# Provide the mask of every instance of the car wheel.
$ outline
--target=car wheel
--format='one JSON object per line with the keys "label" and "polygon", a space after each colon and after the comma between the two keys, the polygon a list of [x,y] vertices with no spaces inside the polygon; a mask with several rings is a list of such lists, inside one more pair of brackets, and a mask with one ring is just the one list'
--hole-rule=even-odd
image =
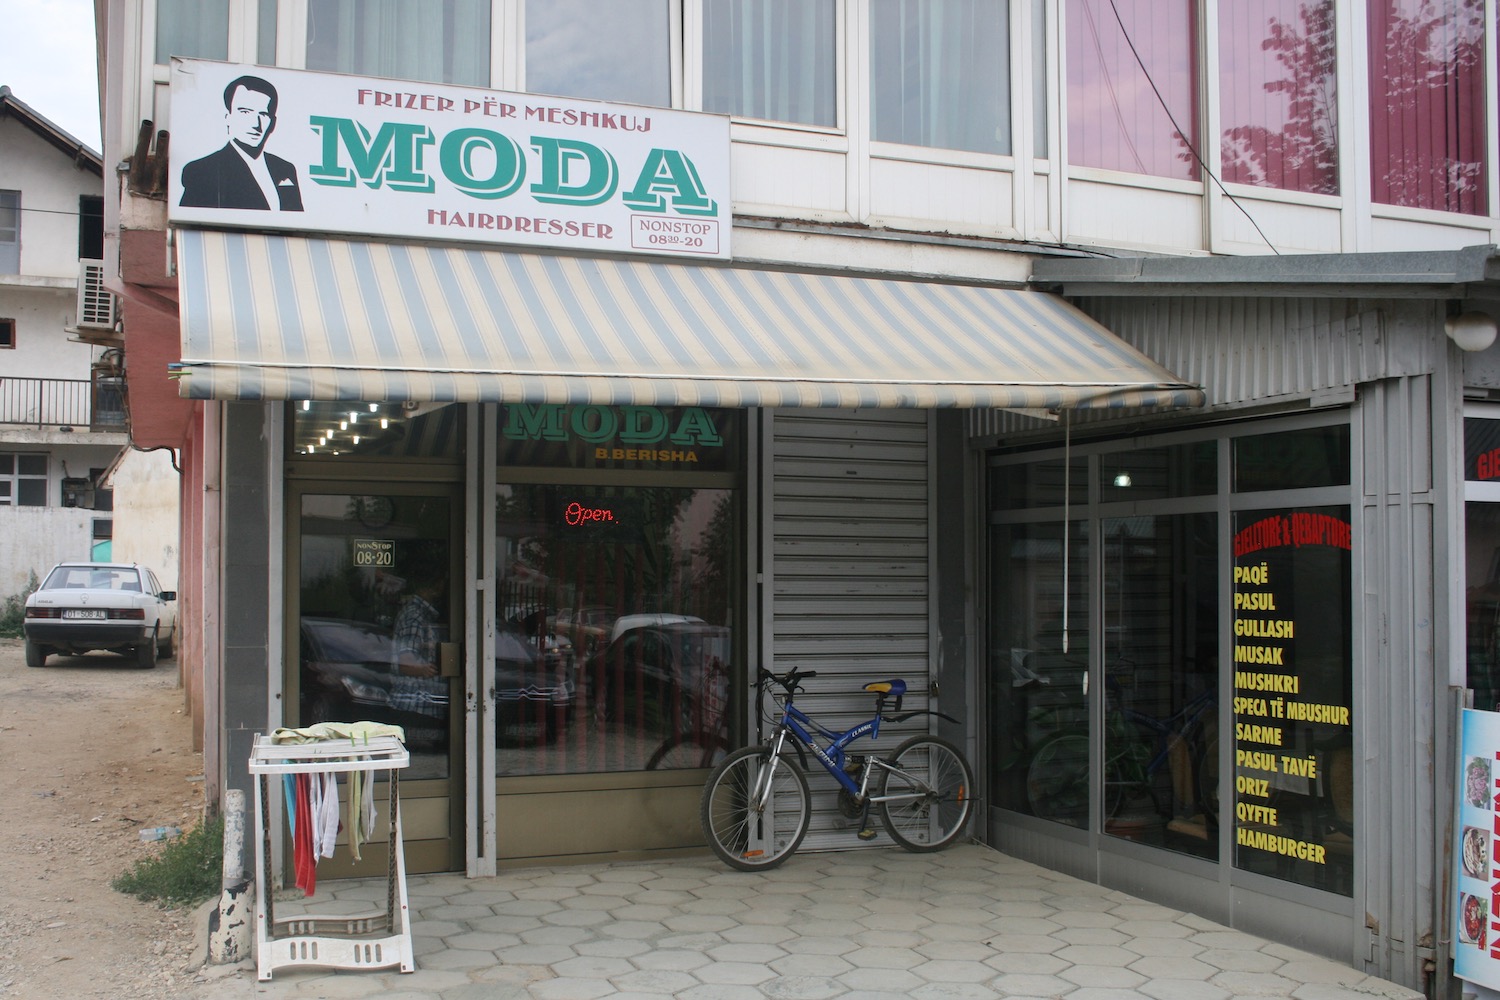
{"label": "car wheel", "polygon": [[28,638],[25,642],[25,655],[27,666],[33,668],[41,668],[45,667],[48,654],[48,648],[39,645]]}
{"label": "car wheel", "polygon": [[136,665],[142,669],[154,669],[156,658],[156,638],[154,634],[144,643],[135,647]]}
{"label": "car wheel", "polygon": [[175,632],[169,632],[165,638],[157,643],[156,648],[156,655],[158,659],[169,659],[174,655],[175,649]]}

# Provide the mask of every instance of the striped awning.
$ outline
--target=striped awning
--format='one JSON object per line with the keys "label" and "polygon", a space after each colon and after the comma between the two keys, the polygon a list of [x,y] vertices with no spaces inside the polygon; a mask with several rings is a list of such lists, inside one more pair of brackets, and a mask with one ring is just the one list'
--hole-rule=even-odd
{"label": "striped awning", "polygon": [[186,397],[228,399],[398,400],[799,407],[1002,407],[1011,408],[1185,407],[1203,405],[1204,392],[1163,369],[1060,298],[1037,292],[640,259],[626,260],[181,229],[176,232],[183,360],[172,368]]}

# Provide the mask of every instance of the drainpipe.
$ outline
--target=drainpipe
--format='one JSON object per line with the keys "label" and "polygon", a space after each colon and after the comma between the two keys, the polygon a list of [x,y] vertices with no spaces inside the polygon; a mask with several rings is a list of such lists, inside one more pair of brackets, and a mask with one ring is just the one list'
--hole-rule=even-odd
{"label": "drainpipe", "polygon": [[245,877],[244,856],[245,828],[245,792],[240,789],[228,789],[224,794],[224,811],[222,890],[218,908],[209,913],[208,959],[211,964],[235,964],[251,957],[250,934],[254,900],[253,880]]}

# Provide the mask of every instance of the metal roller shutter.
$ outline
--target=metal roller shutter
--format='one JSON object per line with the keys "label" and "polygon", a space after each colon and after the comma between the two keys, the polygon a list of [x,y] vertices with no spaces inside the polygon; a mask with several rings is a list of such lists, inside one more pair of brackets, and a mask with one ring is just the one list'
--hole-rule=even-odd
{"label": "metal roller shutter", "polygon": [[[870,717],[875,700],[860,689],[867,682],[901,677],[909,685],[904,708],[927,707],[929,648],[929,414],[928,410],[775,410],[771,434],[768,590],[776,672],[798,666],[819,673],[797,704],[823,724],[842,730]],[[846,849],[862,845],[853,835],[858,821],[844,818],[837,809],[837,787],[814,759],[808,758],[808,776],[813,795],[813,821],[803,849]],[[920,717],[899,726],[884,726],[878,741],[860,740],[858,748],[888,751],[908,736],[929,730]],[[883,831],[873,844],[890,844]]]}

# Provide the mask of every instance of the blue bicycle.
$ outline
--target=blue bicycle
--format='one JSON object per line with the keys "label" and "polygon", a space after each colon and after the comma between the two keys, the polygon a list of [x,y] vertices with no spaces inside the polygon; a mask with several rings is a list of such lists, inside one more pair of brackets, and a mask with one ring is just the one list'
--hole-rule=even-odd
{"label": "blue bicycle", "polygon": [[[875,695],[875,716],[851,729],[837,732],[815,722],[792,704],[803,683],[817,673],[795,669],[779,676],[761,668],[757,688],[757,717],[763,718],[764,698],[771,683],[780,688],[781,716],[770,742],[738,750],[719,763],[705,785],[701,806],[701,821],[707,841],[719,858],[733,868],[749,871],[776,867],[797,851],[810,822],[810,792],[804,769],[808,751],[839,785],[839,807],[848,818],[861,820],[856,836],[867,841],[876,835],[869,821],[870,807],[877,806],[885,829],[897,844],[915,853],[937,851],[954,842],[963,833],[972,812],[973,772],[959,749],[941,738],[921,734],[904,741],[888,757],[848,754],[849,745],[866,736],[876,739],[882,721],[899,723],[926,713],[957,721],[932,710],[900,712],[906,685],[901,679],[868,683],[862,689]],[[886,699],[895,699],[891,714],[886,714]]]}

